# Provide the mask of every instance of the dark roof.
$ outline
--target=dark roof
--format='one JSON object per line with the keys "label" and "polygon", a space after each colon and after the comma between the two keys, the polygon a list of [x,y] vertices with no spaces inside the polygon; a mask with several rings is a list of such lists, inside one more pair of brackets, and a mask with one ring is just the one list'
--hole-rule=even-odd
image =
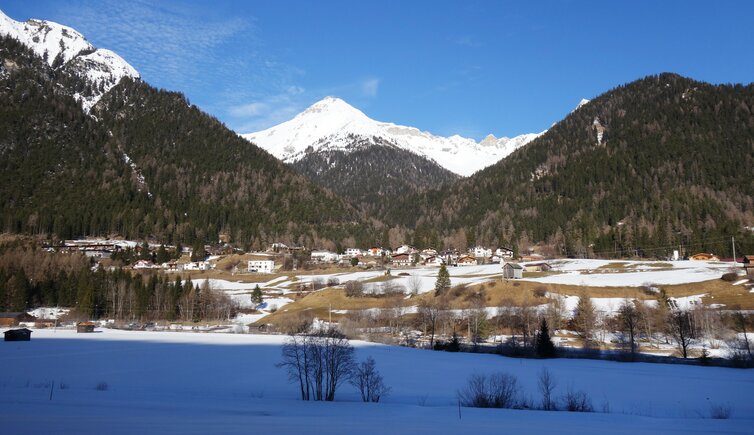
{"label": "dark roof", "polygon": [[18,329],[13,329],[5,331],[5,334],[12,333],[19,333],[23,332],[26,333],[30,333],[33,331],[27,328],[20,328]]}
{"label": "dark roof", "polygon": [[28,314],[24,312],[0,312],[0,318],[15,318],[20,316],[21,315]]}
{"label": "dark roof", "polygon": [[523,269],[523,268],[520,264],[516,263],[505,263],[502,267],[509,266],[515,269]]}

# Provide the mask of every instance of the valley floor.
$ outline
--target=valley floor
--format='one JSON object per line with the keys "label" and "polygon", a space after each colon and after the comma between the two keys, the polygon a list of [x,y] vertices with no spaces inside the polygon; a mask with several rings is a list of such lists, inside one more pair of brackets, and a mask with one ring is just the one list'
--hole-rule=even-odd
{"label": "valley floor", "polygon": [[[5,433],[483,433],[517,432],[524,433],[712,433],[749,433],[754,424],[754,370],[583,360],[523,360],[490,355],[445,353],[353,341],[359,361],[372,355],[392,392],[381,404],[362,404],[351,385],[341,386],[335,403],[301,402],[282,369],[275,368],[285,336],[118,331],[108,330],[92,334],[78,334],[69,330],[34,330],[32,342],[0,342],[0,418]],[[546,366],[558,382],[555,394],[559,397],[569,389],[586,391],[593,403],[596,413],[579,413],[461,408],[459,417],[456,394],[471,374],[504,371],[517,377],[525,396],[537,402],[537,375]],[[731,417],[723,420],[709,418],[714,407],[730,409]]]}

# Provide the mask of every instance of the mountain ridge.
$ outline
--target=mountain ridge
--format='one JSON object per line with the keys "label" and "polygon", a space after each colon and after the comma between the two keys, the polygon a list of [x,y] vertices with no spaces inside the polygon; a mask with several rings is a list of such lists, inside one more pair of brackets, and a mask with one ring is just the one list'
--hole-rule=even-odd
{"label": "mountain ridge", "polygon": [[265,149],[278,158],[288,163],[292,163],[303,158],[308,153],[323,150],[348,150],[353,142],[352,137],[359,137],[362,144],[368,145],[372,138],[379,137],[382,142],[392,143],[397,147],[421,156],[460,176],[468,176],[501,159],[543,133],[533,133],[521,135],[511,138],[499,138],[489,135],[482,141],[478,143],[472,139],[457,135],[443,137],[411,127],[373,120],[340,98],[329,96],[313,104],[290,120],[258,132],[241,134],[246,139]]}
{"label": "mountain ridge", "polygon": [[47,20],[30,19],[25,22],[14,21],[0,9],[0,36],[8,36],[17,40],[31,49],[54,70],[64,70],[68,73],[82,76],[87,85],[73,91],[73,96],[81,105],[87,113],[111,89],[125,77],[137,79],[141,76],[135,69],[116,53],[110,50],[94,47],[81,33],[70,27]]}

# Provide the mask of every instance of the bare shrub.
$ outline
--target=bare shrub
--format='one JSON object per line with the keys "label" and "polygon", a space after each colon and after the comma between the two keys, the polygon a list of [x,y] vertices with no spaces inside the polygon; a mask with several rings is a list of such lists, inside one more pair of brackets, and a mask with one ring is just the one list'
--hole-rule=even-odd
{"label": "bare shrub", "polygon": [[730,404],[721,405],[719,404],[711,404],[709,412],[711,419],[729,419],[732,415],[732,408]]}
{"label": "bare shrub", "polygon": [[467,386],[462,390],[458,392],[459,401],[464,406],[482,408],[520,408],[523,402],[517,380],[514,376],[506,373],[498,373],[488,376],[477,374],[470,376]]}
{"label": "bare shrub", "polygon": [[422,286],[422,282],[421,277],[414,275],[408,279],[408,282],[407,286],[411,294],[414,295],[418,294],[420,291]]}
{"label": "bare shrub", "polygon": [[564,410],[571,412],[594,412],[593,406],[590,397],[583,391],[576,391],[570,388],[569,388],[565,395],[561,398]]}
{"label": "bare shrub", "polygon": [[336,277],[329,277],[327,281],[327,286],[330,287],[338,286],[340,284],[340,280]]}
{"label": "bare shrub", "polygon": [[325,281],[322,277],[317,277],[312,280],[312,290],[317,290],[321,289],[325,287]]}
{"label": "bare shrub", "polygon": [[547,292],[547,288],[543,286],[539,286],[533,290],[533,292],[534,296],[538,298],[542,298],[546,296]]}
{"label": "bare shrub", "polygon": [[721,277],[722,281],[733,282],[738,280],[738,274],[735,272],[729,272],[722,275]]}
{"label": "bare shrub", "polygon": [[359,297],[363,296],[363,286],[361,282],[353,280],[346,282],[344,287],[346,296],[349,297]]}

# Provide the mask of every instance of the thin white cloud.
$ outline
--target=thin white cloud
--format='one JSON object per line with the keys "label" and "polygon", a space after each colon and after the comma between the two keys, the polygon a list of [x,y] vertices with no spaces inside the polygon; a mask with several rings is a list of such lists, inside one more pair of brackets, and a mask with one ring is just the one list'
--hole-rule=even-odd
{"label": "thin white cloud", "polygon": [[306,104],[306,90],[300,86],[292,85],[286,87],[283,92],[267,96],[261,99],[247,103],[229,107],[226,112],[232,117],[237,118],[238,126],[234,129],[240,133],[252,132],[264,129],[285,121],[291,118],[301,111]]}
{"label": "thin white cloud", "polygon": [[249,117],[258,116],[266,112],[270,108],[267,104],[263,102],[253,102],[251,103],[232,107],[227,111],[231,116],[238,117]]}
{"label": "thin white cloud", "polygon": [[380,83],[380,80],[376,78],[365,79],[361,84],[361,89],[364,95],[368,97],[376,97],[377,95]]}

